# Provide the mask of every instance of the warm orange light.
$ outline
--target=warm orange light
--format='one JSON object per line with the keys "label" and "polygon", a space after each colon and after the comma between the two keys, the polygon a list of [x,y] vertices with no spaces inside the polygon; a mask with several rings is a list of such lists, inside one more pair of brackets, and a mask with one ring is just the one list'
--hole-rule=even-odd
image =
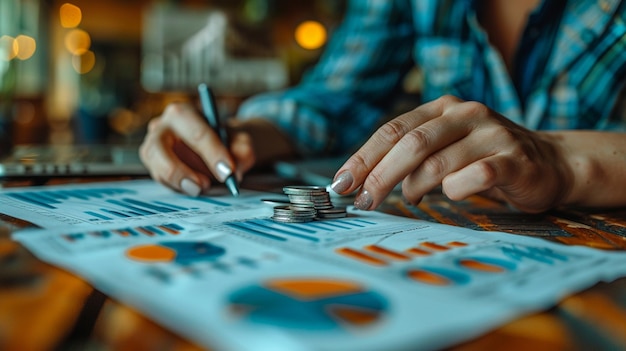
{"label": "warm orange light", "polygon": [[13,59],[17,56],[19,48],[18,43],[13,37],[6,35],[0,36],[0,60],[9,61]]}
{"label": "warm orange light", "polygon": [[86,51],[81,54],[72,56],[72,65],[75,71],[81,74],[85,74],[89,72],[94,68],[96,61],[95,54],[91,51]]}
{"label": "warm orange light", "polygon": [[69,52],[75,55],[79,55],[89,50],[91,43],[91,39],[89,35],[86,31],[79,29],[74,29],[65,34],[65,46]]}
{"label": "warm orange light", "polygon": [[64,3],[60,8],[60,18],[61,26],[65,28],[73,28],[77,27],[80,23],[82,19],[82,13],[79,7],[69,3]]}
{"label": "warm orange light", "polygon": [[36,50],[36,43],[35,39],[29,36],[25,35],[18,35],[15,40],[18,49],[17,52],[17,58],[21,60],[26,60],[33,56]]}
{"label": "warm orange light", "polygon": [[325,44],[327,39],[327,33],[325,27],[321,23],[314,21],[305,21],[299,25],[296,29],[295,34],[295,39],[298,44],[305,49],[314,50],[319,48]]}

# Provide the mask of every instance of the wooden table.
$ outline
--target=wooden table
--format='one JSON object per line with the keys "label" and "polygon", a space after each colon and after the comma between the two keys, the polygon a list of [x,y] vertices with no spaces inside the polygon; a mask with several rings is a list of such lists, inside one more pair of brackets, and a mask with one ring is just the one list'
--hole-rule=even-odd
{"label": "wooden table", "polygon": [[[0,214],[0,350],[65,350],[69,349],[120,350],[200,350],[201,348],[154,323],[129,307],[107,297],[76,276],[42,262],[18,244],[10,240],[10,231],[21,226],[20,222]],[[478,338],[450,348],[452,350],[607,350],[626,349],[626,277],[610,283],[601,283],[587,290],[568,297],[549,310],[520,318]],[[568,210],[557,210],[539,215],[519,213],[502,204],[475,196],[463,202],[452,202],[436,192],[425,197],[418,207],[406,205],[398,195],[391,195],[379,209],[387,213],[481,230],[507,232],[538,237],[566,244],[580,244],[607,250],[626,250],[626,209],[588,212]],[[285,182],[265,177],[250,177],[243,187],[279,190]],[[83,179],[55,180],[47,183],[86,181]],[[22,182],[11,182],[4,186],[21,186],[29,184]],[[111,179],[90,179],[94,181]]]}

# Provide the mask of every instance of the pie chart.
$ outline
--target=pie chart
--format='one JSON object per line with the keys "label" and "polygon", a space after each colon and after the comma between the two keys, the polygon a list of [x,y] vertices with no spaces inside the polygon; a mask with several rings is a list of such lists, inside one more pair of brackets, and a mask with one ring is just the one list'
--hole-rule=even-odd
{"label": "pie chart", "polygon": [[209,262],[214,261],[221,256],[225,254],[225,249],[207,242],[191,241],[174,241],[170,242],[162,242],[155,244],[140,245],[132,247],[126,251],[126,256],[132,260],[136,261],[149,263],[166,262],[173,262],[182,265],[189,265],[198,262]]}
{"label": "pie chart", "polygon": [[228,299],[230,310],[236,315],[252,323],[257,323],[291,329],[314,331],[338,330],[370,326],[381,320],[388,309],[388,302],[383,296],[352,281],[313,278],[309,279],[279,279],[269,280],[261,284],[247,286],[231,293]]}

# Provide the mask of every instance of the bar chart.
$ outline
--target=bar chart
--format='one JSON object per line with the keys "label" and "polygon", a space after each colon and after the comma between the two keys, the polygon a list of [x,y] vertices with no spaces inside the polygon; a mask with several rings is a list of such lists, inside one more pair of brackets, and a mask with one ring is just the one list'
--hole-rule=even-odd
{"label": "bar chart", "polygon": [[47,209],[57,209],[57,206],[65,202],[75,200],[87,200],[100,199],[116,195],[125,194],[131,194],[136,193],[131,190],[120,188],[95,188],[91,189],[79,189],[65,190],[43,191],[29,191],[8,193],[7,196],[11,197],[18,200]]}
{"label": "bar chart", "polygon": [[62,235],[61,237],[67,242],[72,243],[77,243],[87,241],[94,241],[111,240],[119,238],[147,237],[170,236],[177,236],[185,229],[182,225],[175,223],[166,223],[162,224],[120,228],[119,229],[92,231],[84,231]]}
{"label": "bar chart", "polygon": [[40,190],[35,188],[10,191],[0,194],[0,201],[8,206],[3,206],[2,212],[17,218],[27,217],[39,219],[33,223],[45,228],[53,227],[57,225],[82,224],[131,223],[138,220],[157,217],[162,218],[169,217],[175,219],[186,216],[192,216],[212,214],[233,213],[243,209],[252,208],[249,203],[236,203],[217,197],[192,197],[181,194],[153,182],[138,182],[117,184],[111,183],[101,187],[75,186],[47,187]]}
{"label": "bar chart", "polygon": [[364,219],[357,217],[346,217],[348,218],[323,220],[301,223],[288,223],[276,222],[268,218],[261,218],[238,221],[233,221],[226,223],[226,225],[241,232],[260,238],[281,242],[286,242],[291,241],[303,243],[323,243],[328,244],[340,239],[339,233],[346,234],[355,234],[360,231],[375,227],[377,223],[369,219]]}

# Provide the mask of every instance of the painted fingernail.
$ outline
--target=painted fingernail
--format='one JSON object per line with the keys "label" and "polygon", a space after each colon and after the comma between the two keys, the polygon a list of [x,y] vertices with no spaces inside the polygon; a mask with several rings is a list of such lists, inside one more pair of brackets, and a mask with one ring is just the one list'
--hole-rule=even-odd
{"label": "painted fingernail", "polygon": [[352,175],[350,171],[346,171],[342,173],[333,181],[331,185],[331,189],[337,193],[341,194],[342,193],[346,191],[351,187],[354,180]]}
{"label": "painted fingernail", "polygon": [[185,178],[180,182],[180,187],[184,193],[190,196],[196,197],[200,194],[201,190],[200,186],[198,185],[194,182],[189,179]]}
{"label": "painted fingernail", "polygon": [[366,190],[362,190],[356,198],[354,204],[355,207],[362,210],[368,210],[371,206],[373,202],[373,199],[370,193]]}
{"label": "painted fingernail", "polygon": [[225,181],[233,172],[231,168],[223,161],[219,161],[216,165],[217,176],[221,182]]}

